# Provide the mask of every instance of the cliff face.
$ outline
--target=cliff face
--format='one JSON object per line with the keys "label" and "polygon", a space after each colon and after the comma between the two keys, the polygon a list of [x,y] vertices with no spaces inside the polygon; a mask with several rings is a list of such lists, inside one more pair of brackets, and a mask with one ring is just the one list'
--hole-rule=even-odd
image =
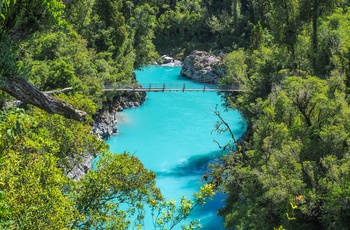
{"label": "cliff face", "polygon": [[94,117],[93,130],[94,133],[98,134],[101,139],[106,140],[110,138],[110,136],[118,132],[117,126],[116,113],[124,109],[129,108],[139,107],[145,101],[146,97],[146,92],[126,92],[122,94],[114,96],[112,99],[107,101],[103,103],[103,106]]}

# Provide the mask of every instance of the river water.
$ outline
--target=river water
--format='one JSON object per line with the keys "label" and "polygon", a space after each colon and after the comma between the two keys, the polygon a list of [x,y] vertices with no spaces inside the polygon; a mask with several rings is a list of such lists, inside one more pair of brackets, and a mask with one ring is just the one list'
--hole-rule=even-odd
{"label": "river water", "polygon": [[[216,140],[222,145],[226,144],[230,139],[229,133],[219,135],[213,131],[215,123],[218,119],[213,112],[217,105],[222,115],[231,126],[236,138],[242,135],[245,130],[245,124],[237,111],[224,112],[220,96],[213,92],[179,92],[165,92],[147,93],[147,100],[141,107],[118,112],[118,134],[111,137],[107,142],[110,146],[111,152],[118,153],[126,151],[137,156],[147,168],[154,171],[157,175],[157,185],[161,190],[165,198],[178,200],[184,195],[189,199],[195,191],[196,193],[202,184],[201,177],[207,170],[207,164],[222,154],[214,140]],[[144,87],[148,87],[150,83],[178,83],[181,88],[185,82],[187,87],[203,87],[202,83],[195,83],[180,76],[181,67],[168,67],[152,66],[136,72],[137,79]],[[196,209],[190,219],[200,219],[204,230],[223,230],[223,220],[215,214],[222,205],[223,195],[218,194],[215,198],[204,206]],[[154,229],[152,222],[145,220],[145,230]],[[186,223],[186,220],[174,229],[181,229],[180,225]]]}

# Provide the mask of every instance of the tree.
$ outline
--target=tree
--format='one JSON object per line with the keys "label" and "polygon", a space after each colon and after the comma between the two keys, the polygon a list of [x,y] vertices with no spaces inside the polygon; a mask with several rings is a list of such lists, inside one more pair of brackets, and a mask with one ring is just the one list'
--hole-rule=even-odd
{"label": "tree", "polygon": [[[194,207],[205,203],[206,198],[214,196],[210,186],[203,187],[192,201],[184,199],[172,216],[170,208],[162,198],[160,192],[155,186],[155,174],[144,168],[142,164],[136,157],[126,153],[115,155],[107,152],[106,145],[93,134],[88,123],[98,107],[97,103],[101,102],[100,94],[102,85],[122,81],[134,81],[132,73],[133,67],[140,67],[150,60],[149,52],[154,52],[152,27],[145,26],[149,23],[155,23],[155,9],[145,1],[80,1],[87,4],[84,9],[92,17],[88,20],[71,26],[64,18],[64,6],[61,1],[6,1],[5,7],[1,6],[1,22],[0,89],[28,104],[33,104],[51,113],[57,113],[76,120],[84,120],[88,122],[79,122],[55,115],[49,115],[31,106],[22,106],[26,109],[11,108],[2,110],[0,116],[0,192],[0,216],[2,228],[40,228],[44,229],[95,228],[123,229],[129,227],[141,227],[144,216],[143,208],[147,203],[153,207],[155,212],[164,211],[168,213],[168,221],[173,227],[189,216]],[[96,170],[89,171],[78,183],[67,176],[75,166],[81,164],[84,157],[91,157],[100,154]],[[40,90],[54,90],[55,99]],[[73,21],[82,15],[74,14],[69,19]],[[77,13],[77,9],[72,6],[69,12]],[[198,222],[191,222],[190,227],[197,226]],[[83,36],[74,31],[74,26]],[[69,92],[61,88],[69,87]],[[73,104],[75,108],[71,107],[67,102]],[[90,31],[89,26],[97,31]]]}
{"label": "tree", "polygon": [[[46,95],[29,83],[21,76],[21,72],[16,64],[16,48],[13,40],[25,36],[28,32],[28,24],[33,24],[31,28],[35,28],[40,27],[42,20],[47,20],[48,24],[57,23],[63,23],[60,19],[63,11],[63,4],[56,1],[50,1],[45,4],[41,1],[21,1],[20,3],[16,3],[16,1],[8,1],[5,5],[1,4],[1,8],[5,14],[3,13],[1,29],[0,27],[1,47],[2,53],[0,57],[0,64],[1,68],[0,79],[0,89],[19,99],[26,103],[35,105],[45,110],[50,113],[58,113],[73,119],[80,120],[84,120],[86,115],[83,111],[76,110],[65,102],[59,100]],[[47,14],[41,13],[49,9]],[[26,11],[27,8],[31,10]]]}
{"label": "tree", "polygon": [[350,44],[350,38],[346,31],[350,28],[349,19],[350,16],[347,8],[337,8],[332,14],[320,21],[319,30],[323,32],[319,35],[319,53],[322,55],[319,55],[316,60],[324,66],[319,65],[317,70],[322,73],[322,77],[332,74],[345,75],[346,79],[345,82],[348,87],[350,84],[350,77],[348,67],[349,59],[349,55],[348,48]]}
{"label": "tree", "polygon": [[323,1],[317,0],[313,0],[311,1],[301,1],[301,12],[302,20],[307,22],[311,21],[312,27],[312,37],[311,41],[312,45],[311,44],[312,50],[311,61],[313,69],[316,74],[319,74],[318,70],[317,56],[320,55],[319,52],[319,19],[323,16],[328,14],[333,11],[336,7],[336,6],[342,2],[342,0],[329,0]]}
{"label": "tree", "polygon": [[[100,156],[97,166],[97,170],[89,171],[77,185],[76,192],[76,197],[77,209],[85,218],[81,220],[76,219],[72,227],[77,228],[114,229],[127,229],[130,225],[133,227],[142,226],[144,204],[148,202],[162,199],[159,189],[155,187],[155,174],[145,169],[140,161],[134,156],[125,153],[121,154],[106,154]],[[130,218],[136,218],[133,222]]]}
{"label": "tree", "polygon": [[[193,194],[193,200],[188,200],[185,196],[181,197],[180,205],[177,206],[175,200],[163,201],[151,200],[150,204],[152,213],[152,218],[155,229],[172,229],[190,216],[192,212],[197,206],[201,206],[205,204],[207,199],[212,199],[215,193],[214,192],[211,184],[206,184],[201,187],[199,192]],[[187,230],[192,229],[198,229],[202,227],[200,224],[200,220],[192,220],[187,227],[185,224],[180,227]]]}
{"label": "tree", "polygon": [[[144,168],[143,164],[134,156],[126,153],[114,154],[107,152],[107,146],[92,133],[89,125],[56,115],[47,116],[43,111],[35,108],[31,112],[20,109],[14,109],[1,112],[0,117],[0,156],[2,160],[0,164],[0,189],[3,196],[0,202],[0,213],[1,223],[4,228],[18,228],[23,229],[39,227],[45,229],[83,229],[91,227],[98,229],[122,229],[143,227],[144,211],[145,206],[151,206],[155,215],[163,211],[168,213],[167,220],[163,219],[163,223],[170,223],[173,227],[189,216],[194,207],[204,204],[207,198],[212,198],[213,192],[210,186],[204,186],[199,193],[195,194],[195,201],[185,199],[178,208],[174,205],[175,211],[168,206],[169,202],[163,199],[159,189],[155,185],[155,173]],[[71,180],[67,175],[74,166],[81,164],[84,157],[99,154],[95,170],[91,170],[78,181]],[[82,97],[70,98],[66,96],[65,100],[72,102],[76,100],[80,102],[79,108],[90,111],[89,105]],[[197,226],[199,222],[191,222],[191,226]],[[157,225],[156,229],[163,229],[163,227]]]}
{"label": "tree", "polygon": [[286,45],[291,56],[291,60],[290,63],[292,64],[291,68],[295,71],[298,67],[296,60],[295,46],[297,41],[297,37],[301,29],[302,24],[300,20],[300,2],[296,1],[288,0],[276,1],[272,0],[271,3],[271,17],[269,23],[271,27],[271,32],[278,43],[283,46]]}
{"label": "tree", "polygon": [[0,176],[1,186],[6,204],[10,211],[2,218],[8,222],[6,228],[32,228],[61,229],[69,227],[70,222],[74,219],[77,213],[72,205],[74,202],[71,196],[67,196],[64,186],[70,186],[68,178],[64,175],[62,169],[57,167],[59,161],[58,154],[66,155],[59,147],[59,142],[48,136],[48,129],[41,123],[45,123],[45,119],[38,120],[19,109],[13,109],[13,110],[1,112],[0,133],[1,137],[0,150],[2,161],[0,165],[1,171]]}
{"label": "tree", "polygon": [[242,229],[247,227],[252,228],[272,229],[281,226],[287,229],[320,229],[347,226],[349,215],[347,211],[348,193],[347,185],[349,178],[343,174],[343,170],[348,161],[347,153],[349,149],[347,142],[349,138],[349,117],[350,109],[344,93],[344,84],[335,75],[327,81],[308,76],[304,78],[292,76],[286,78],[280,88],[278,87],[259,105],[261,113],[253,120],[254,134],[246,148],[245,157],[237,151],[223,157],[222,162],[213,166],[213,183],[221,185],[223,190],[228,192],[227,205],[221,212],[228,228]]}
{"label": "tree", "polygon": [[203,1],[199,0],[193,1],[184,0],[182,1],[178,1],[175,7],[171,8],[166,8],[165,12],[160,15],[157,20],[158,24],[156,31],[156,40],[159,44],[159,41],[168,41],[170,37],[170,39],[176,38],[175,40],[187,41],[191,41],[195,39],[201,40],[203,35],[209,30],[208,26],[206,25],[205,18],[207,15],[207,9],[203,5]]}

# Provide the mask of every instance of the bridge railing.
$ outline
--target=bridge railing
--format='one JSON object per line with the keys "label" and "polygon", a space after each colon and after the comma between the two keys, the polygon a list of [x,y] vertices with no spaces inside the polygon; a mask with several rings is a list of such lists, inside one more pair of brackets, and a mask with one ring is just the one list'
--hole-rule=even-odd
{"label": "bridge railing", "polygon": [[[185,85],[188,88],[201,88],[203,87],[195,83],[141,83],[143,84],[109,84],[104,86],[105,89],[127,89],[140,88],[140,85],[141,85],[142,88],[164,88],[164,87],[169,89],[170,88],[181,88]],[[207,87],[210,86],[210,88],[219,88],[219,87],[213,84],[207,84]]]}
{"label": "bridge railing", "polygon": [[200,85],[193,83],[194,84],[188,83],[142,83],[141,86],[138,84],[115,84],[107,86],[106,85],[104,91],[146,91],[150,92],[169,91],[204,91],[202,92],[209,91],[242,91],[237,88],[239,87],[229,86],[221,87],[216,85],[210,84],[206,84]]}

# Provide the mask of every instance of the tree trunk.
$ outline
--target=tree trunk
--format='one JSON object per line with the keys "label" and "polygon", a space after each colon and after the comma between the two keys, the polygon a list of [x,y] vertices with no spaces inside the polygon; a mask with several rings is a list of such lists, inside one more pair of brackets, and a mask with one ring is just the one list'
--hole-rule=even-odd
{"label": "tree trunk", "polygon": [[317,22],[319,15],[319,2],[318,0],[314,0],[312,18],[312,53],[313,51],[312,58],[312,66],[315,72],[317,72],[316,69],[316,65],[317,65],[316,61],[316,57],[318,53],[318,29]]}
{"label": "tree trunk", "polygon": [[232,15],[233,13],[234,26],[234,30],[237,30],[238,28],[238,0],[234,0],[232,4],[233,4],[233,10]]}
{"label": "tree trunk", "polygon": [[70,105],[64,101],[56,98],[53,98],[42,92],[32,85],[27,81],[23,78],[19,77],[11,77],[6,79],[5,83],[1,87],[0,85],[0,90],[2,90],[21,101],[28,104],[31,104],[52,114],[59,114],[64,116],[67,118],[76,120],[81,121],[86,120],[86,112],[75,109]]}

